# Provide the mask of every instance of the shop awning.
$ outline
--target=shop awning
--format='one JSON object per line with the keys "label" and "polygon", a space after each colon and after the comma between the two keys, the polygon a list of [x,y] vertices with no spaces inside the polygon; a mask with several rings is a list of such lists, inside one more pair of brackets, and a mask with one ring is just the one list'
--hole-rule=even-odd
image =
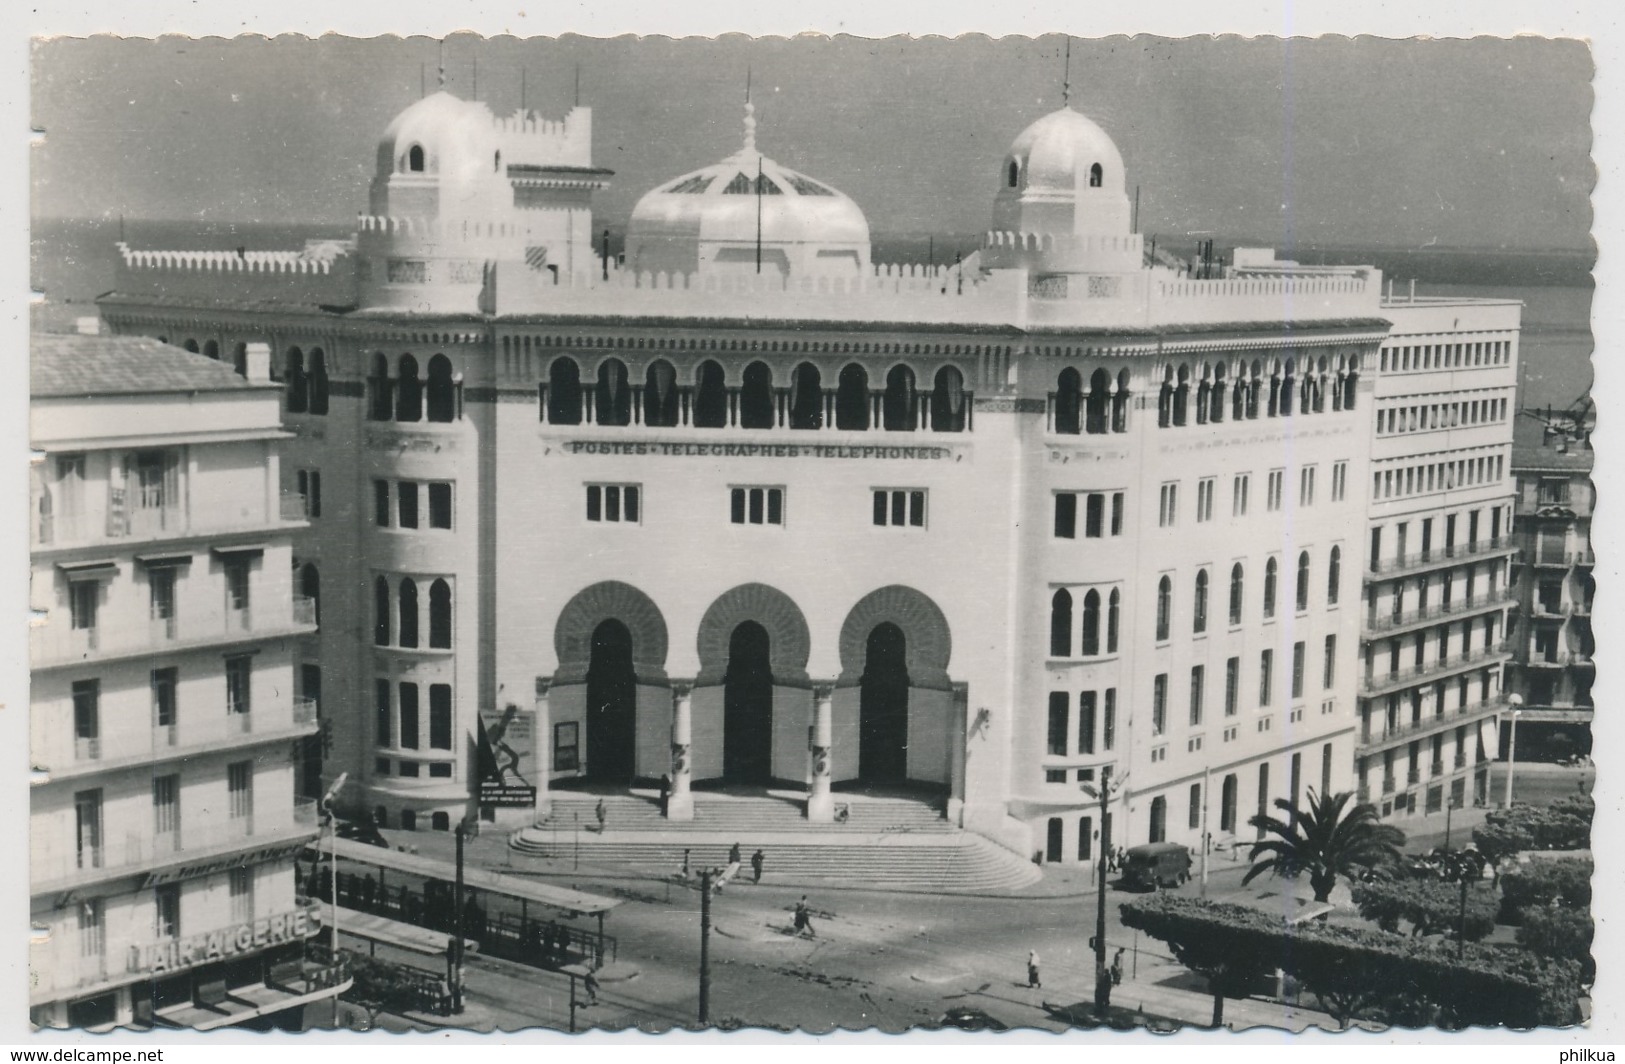
{"label": "shop awning", "polygon": [[[592,915],[604,913],[620,905],[620,900],[542,884],[518,877],[465,865],[464,882],[469,887],[580,915]],[[451,882],[456,876],[455,865],[451,862],[401,852],[346,839],[323,839],[320,844],[323,851],[335,846],[338,856],[347,860],[428,878]]]}
{"label": "shop awning", "polygon": [[262,984],[232,989],[228,998],[219,1005],[204,1007],[189,1003],[157,1011],[153,1016],[167,1027],[207,1031],[233,1026],[264,1015],[269,1015],[341,994],[352,984],[347,978],[340,985],[319,988],[306,992],[295,992]]}

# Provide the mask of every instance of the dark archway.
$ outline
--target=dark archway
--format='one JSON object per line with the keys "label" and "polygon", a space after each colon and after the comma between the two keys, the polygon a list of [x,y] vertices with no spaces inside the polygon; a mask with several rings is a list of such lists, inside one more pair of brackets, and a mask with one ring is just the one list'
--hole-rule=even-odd
{"label": "dark archway", "polygon": [[610,619],[600,623],[593,632],[586,682],[586,731],[587,777],[594,782],[628,784],[635,775],[636,680],[633,664],[633,644],[631,631],[620,620]]}
{"label": "dark archway", "polygon": [[746,621],[736,626],[730,639],[727,671],[724,681],[723,777],[726,783],[765,786],[771,777],[772,717],[773,681],[770,638],[766,629],[755,621]]}
{"label": "dark archway", "polygon": [[882,622],[869,632],[866,644],[865,669],[860,681],[859,743],[859,780],[865,783],[901,783],[907,778],[907,747],[909,680],[907,665],[907,641],[902,629],[891,622]]}

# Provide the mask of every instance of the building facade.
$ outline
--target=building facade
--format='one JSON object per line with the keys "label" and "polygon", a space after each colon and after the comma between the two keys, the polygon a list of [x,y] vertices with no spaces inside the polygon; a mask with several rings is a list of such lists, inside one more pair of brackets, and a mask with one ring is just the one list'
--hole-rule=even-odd
{"label": "building facade", "polygon": [[[1523,758],[1564,757],[1591,753],[1592,686],[1595,676],[1595,643],[1591,628],[1595,560],[1589,531],[1596,492],[1590,476],[1595,456],[1590,443],[1590,421],[1584,410],[1555,415],[1550,411],[1523,410],[1516,420],[1512,465],[1517,490],[1514,524],[1520,563],[1515,571],[1514,688],[1524,701],[1518,717],[1518,755]],[[1501,742],[1509,743],[1512,723],[1508,720]]]}
{"label": "building facade", "polygon": [[[1101,127],[1069,107],[1038,119],[988,175],[993,224],[979,251],[953,266],[872,263],[863,212],[836,189],[760,155],[750,111],[740,152],[651,189],[634,210],[623,261],[592,254],[581,212],[609,178],[569,136],[590,127],[584,108],[553,124],[435,95],[408,108],[381,140],[371,203],[355,242],[259,256],[127,250],[102,314],[115,330],[226,352],[265,342],[286,388],[284,488],[320,486],[297,545],[303,593],[320,596],[324,622],[315,652],[339,764],[361,780],[348,801],[392,828],[447,829],[471,807],[518,826],[547,813],[550,787],[672,780],[671,816],[686,815],[693,784],[804,789],[809,819],[830,818],[838,787],[903,788],[938,802],[953,822],[1042,861],[1089,861],[1101,852],[1099,810],[1080,785],[1121,780],[1111,842],[1251,840],[1247,819],[1277,798],[1352,786],[1360,717],[1361,563],[1373,462],[1372,404],[1388,322],[1376,269],[1299,266],[1249,251],[1224,276],[1203,280],[1149,261],[1131,221],[1122,156]],[[536,791],[520,810],[480,798],[492,776]],[[437,195],[437,180],[479,171],[482,197]]]}
{"label": "building facade", "polygon": [[1497,756],[1497,723],[1506,706],[1501,671],[1511,656],[1507,618],[1514,601],[1508,566],[1518,548],[1512,533],[1511,422],[1515,409],[1521,305],[1514,300],[1386,299],[1380,312],[1393,323],[1377,358],[1364,591],[1356,778],[1360,794],[1388,817],[1431,813],[1487,799],[1488,762]]}
{"label": "building facade", "polygon": [[340,992],[342,967],[306,958],[321,921],[296,890],[294,857],[319,832],[314,802],[294,798],[294,763],[318,729],[316,702],[295,694],[295,649],[317,631],[314,603],[292,591],[293,535],[306,527],[302,502],[281,492],[280,387],[268,381],[269,351],[258,345],[245,352],[246,377],[215,361],[146,339],[93,335],[35,335],[31,369],[32,515],[31,756],[35,770],[30,807],[31,1016],[38,1025],[97,1028],[118,1025],[210,1028],[233,1022],[296,1023],[303,1005]]}

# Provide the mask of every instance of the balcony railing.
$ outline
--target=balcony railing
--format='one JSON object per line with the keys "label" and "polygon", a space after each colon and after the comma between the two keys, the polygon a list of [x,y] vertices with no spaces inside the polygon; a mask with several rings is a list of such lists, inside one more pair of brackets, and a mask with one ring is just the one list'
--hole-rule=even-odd
{"label": "balcony railing", "polygon": [[1456,725],[1465,720],[1501,710],[1507,703],[1503,695],[1450,709],[1442,714],[1436,714],[1388,728],[1362,730],[1360,741],[1361,747],[1377,746],[1396,743]]}
{"label": "balcony railing", "polygon": [[1399,615],[1373,616],[1368,617],[1366,628],[1369,633],[1379,633],[1406,627],[1413,624],[1510,605],[1516,601],[1516,595],[1510,590],[1498,590],[1492,593],[1478,594],[1456,599],[1449,603],[1441,603],[1422,609],[1407,611]]}
{"label": "balcony railing", "polygon": [[101,771],[158,757],[185,756],[193,752],[252,742],[258,738],[291,738],[310,733],[317,721],[314,700],[294,697],[288,705],[267,704],[252,712],[234,714],[227,709],[194,713],[183,711],[176,723],[91,738],[73,737],[71,742],[40,740],[31,752],[35,764],[58,776],[71,776],[86,768]]}
{"label": "balcony railing", "polygon": [[1383,674],[1374,674],[1362,680],[1360,694],[1366,698],[1434,677],[1466,670],[1481,664],[1489,664],[1511,652],[1511,643],[1504,641],[1492,647],[1449,655],[1418,666],[1413,666]]}
{"label": "balcony railing", "polygon": [[1594,665],[1592,655],[1578,651],[1569,651],[1565,650],[1530,658],[1525,664],[1529,667],[1542,668],[1552,668],[1583,667]]}
{"label": "balcony railing", "polygon": [[1419,769],[1415,768],[1407,769],[1407,785],[1412,786],[1419,784],[1421,779],[1421,774]]}
{"label": "balcony railing", "polygon": [[1445,769],[1443,760],[1433,760],[1430,765],[1430,776],[1437,777],[1445,774]]}
{"label": "balcony railing", "polygon": [[1390,776],[1385,776],[1382,782],[1382,793],[1385,795],[1392,794],[1396,789],[1396,781],[1394,777]]}
{"label": "balcony railing", "polygon": [[1368,575],[1390,575],[1413,569],[1420,569],[1460,561],[1472,560],[1476,557],[1516,549],[1512,536],[1504,535],[1475,543],[1437,548],[1416,552],[1380,561],[1371,565]]}
{"label": "balcony railing", "polygon": [[128,624],[103,624],[90,628],[71,628],[66,612],[30,630],[30,658],[34,668],[78,662],[94,658],[143,654],[158,649],[173,649],[190,644],[199,645],[260,635],[270,636],[288,634],[290,630],[311,627],[316,613],[312,600],[296,597],[287,614],[264,605],[258,608],[198,613],[183,612],[174,617]]}
{"label": "balcony railing", "polygon": [[221,513],[213,510],[195,519],[183,506],[156,506],[41,515],[33,522],[34,548],[68,548],[106,542],[178,538],[191,535],[227,534],[275,525],[306,522],[308,518],[305,498],[297,493],[280,494],[274,518],[262,519],[250,517],[221,522]]}
{"label": "balcony railing", "polygon": [[1453,767],[1458,770],[1467,767],[1467,755],[1463,752],[1459,751],[1454,755],[1453,762]]}
{"label": "balcony railing", "polygon": [[252,848],[268,840],[316,832],[318,823],[317,803],[312,799],[296,799],[291,808],[242,817],[223,817],[211,820],[200,810],[197,820],[187,821],[185,808],[181,811],[183,827],[179,832],[158,834],[152,831],[128,832],[120,842],[110,840],[101,845],[76,848],[70,832],[61,849],[35,854],[31,869],[32,890],[36,893],[52,892],[67,886],[140,871],[179,856],[202,858],[214,851],[227,852]]}

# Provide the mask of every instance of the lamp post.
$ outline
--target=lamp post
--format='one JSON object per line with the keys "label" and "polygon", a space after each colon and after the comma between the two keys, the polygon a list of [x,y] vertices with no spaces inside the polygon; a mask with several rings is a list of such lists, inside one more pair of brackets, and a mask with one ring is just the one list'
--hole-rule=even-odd
{"label": "lamp post", "polygon": [[[339,951],[337,841],[336,819],[331,804],[347,781],[347,772],[340,774],[321,799],[320,804],[324,825],[329,835],[330,873],[329,883],[330,899],[329,946],[332,963],[337,964]],[[337,1028],[339,1021],[339,1009],[338,994],[332,996],[333,1027]]]}
{"label": "lamp post", "polygon": [[1519,694],[1511,694],[1508,699],[1508,703],[1513,707],[1510,714],[1511,722],[1509,732],[1509,743],[1505,786],[1504,803],[1508,809],[1512,805],[1515,762],[1516,729],[1521,707],[1523,700]]}
{"label": "lamp post", "polygon": [[452,1012],[460,1015],[463,1011],[463,989],[465,952],[464,901],[464,845],[469,821],[465,817],[457,823],[455,831],[455,875],[453,909],[453,924],[454,936],[452,945],[455,958],[452,986]]}
{"label": "lamp post", "polygon": [[1100,804],[1101,842],[1099,864],[1099,887],[1097,901],[1096,933],[1094,937],[1095,967],[1095,999],[1096,1019],[1104,1023],[1110,1004],[1111,979],[1107,969],[1106,954],[1106,906],[1108,861],[1111,843],[1109,802],[1122,789],[1128,778],[1126,774],[1116,781],[1103,778],[1099,787],[1087,782],[1080,783],[1080,789],[1092,799],[1098,799]]}

